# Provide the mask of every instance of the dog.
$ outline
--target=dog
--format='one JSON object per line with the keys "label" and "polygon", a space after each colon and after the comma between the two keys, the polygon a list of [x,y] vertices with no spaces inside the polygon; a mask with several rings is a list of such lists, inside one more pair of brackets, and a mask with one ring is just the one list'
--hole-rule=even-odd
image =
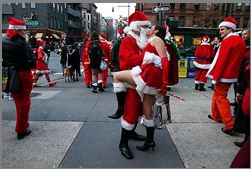
{"label": "dog", "polygon": [[76,71],[72,66],[72,65],[69,66],[64,69],[64,72],[65,82],[74,81],[78,81],[77,72]]}

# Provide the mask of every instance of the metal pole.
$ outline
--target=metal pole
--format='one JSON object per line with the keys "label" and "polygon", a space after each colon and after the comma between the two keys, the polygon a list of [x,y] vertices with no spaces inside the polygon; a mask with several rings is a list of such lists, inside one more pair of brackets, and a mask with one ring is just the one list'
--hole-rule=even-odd
{"label": "metal pole", "polygon": [[129,17],[129,13],[130,7],[128,2],[128,4],[128,19]]}

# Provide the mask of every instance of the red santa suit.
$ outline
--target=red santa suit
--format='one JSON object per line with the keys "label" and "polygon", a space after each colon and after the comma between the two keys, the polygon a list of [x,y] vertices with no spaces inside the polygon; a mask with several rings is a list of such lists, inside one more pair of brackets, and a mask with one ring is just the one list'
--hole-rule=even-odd
{"label": "red santa suit", "polygon": [[39,46],[38,51],[37,49],[38,57],[36,63],[36,69],[35,73],[37,76],[41,76],[45,74],[49,74],[51,71],[48,67],[45,62],[47,55],[44,51],[44,50],[42,46]]}
{"label": "red santa suit", "polygon": [[211,62],[212,57],[213,59],[214,53],[213,48],[209,43],[210,39],[208,36],[204,36],[203,38],[202,36],[202,43],[198,46],[196,47],[195,54],[196,59],[193,62],[196,68],[195,79],[195,84],[206,83],[207,83],[207,79],[206,75],[209,68],[210,68]]}
{"label": "red santa suit", "polygon": [[[244,57],[246,46],[244,42],[238,34],[233,33],[229,33],[223,40],[215,56],[211,66],[207,74],[207,77],[211,78],[214,85],[214,92],[212,100],[212,116],[211,114],[212,119],[217,121],[221,119],[224,123],[224,127],[222,129],[223,133],[228,133],[232,131],[234,124],[234,118],[232,117],[229,100],[227,99],[227,95],[230,87],[232,83],[237,81],[241,64]],[[236,29],[236,23],[235,19],[231,17],[227,17],[219,26],[219,28],[224,27],[228,27],[234,30]]]}
{"label": "red santa suit", "polygon": [[82,54],[81,59],[82,57],[82,63],[84,71],[84,77],[85,75],[84,81],[85,85],[90,87],[92,83],[92,74],[90,66],[90,59],[88,55],[88,47],[86,47],[90,45],[90,40],[88,40],[85,45],[84,45]]}
{"label": "red santa suit", "polygon": [[[125,102],[125,106],[124,113],[121,119],[121,121],[122,127],[128,130],[132,130],[135,125],[137,122],[139,117],[143,115],[143,107],[140,97],[135,89],[135,88],[128,86],[127,91]],[[122,40],[119,52],[119,57],[120,69],[123,70],[130,70],[134,67],[141,64],[143,61],[143,57],[141,49],[137,46],[136,39],[134,38],[129,34],[127,34],[129,35]]]}
{"label": "red santa suit", "polygon": [[[107,35],[105,34],[100,34],[101,45],[104,56],[103,56],[105,61],[108,66],[109,64],[111,60],[111,48],[109,44],[107,42]],[[102,83],[103,87],[106,87],[107,85],[108,69],[108,67],[104,70],[102,70]]]}

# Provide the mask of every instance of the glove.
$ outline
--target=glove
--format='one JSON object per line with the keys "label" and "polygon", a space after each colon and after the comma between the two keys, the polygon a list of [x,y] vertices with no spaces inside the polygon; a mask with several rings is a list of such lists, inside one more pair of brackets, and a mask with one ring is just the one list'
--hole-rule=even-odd
{"label": "glove", "polygon": [[159,65],[160,67],[161,59],[161,58],[153,53],[145,52],[143,60],[143,63],[141,64],[145,64],[154,63],[155,65]]}
{"label": "glove", "polygon": [[168,75],[169,63],[167,57],[163,57],[165,58],[161,58],[162,70],[162,86],[160,92],[161,95],[166,95],[168,82]]}

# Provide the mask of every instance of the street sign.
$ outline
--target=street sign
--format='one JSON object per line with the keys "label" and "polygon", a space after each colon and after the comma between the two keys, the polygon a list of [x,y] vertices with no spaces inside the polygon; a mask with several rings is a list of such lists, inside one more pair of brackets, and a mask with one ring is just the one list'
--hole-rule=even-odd
{"label": "street sign", "polygon": [[170,10],[170,6],[155,6],[157,7],[153,7],[152,10],[153,13],[164,12],[166,12]]}

